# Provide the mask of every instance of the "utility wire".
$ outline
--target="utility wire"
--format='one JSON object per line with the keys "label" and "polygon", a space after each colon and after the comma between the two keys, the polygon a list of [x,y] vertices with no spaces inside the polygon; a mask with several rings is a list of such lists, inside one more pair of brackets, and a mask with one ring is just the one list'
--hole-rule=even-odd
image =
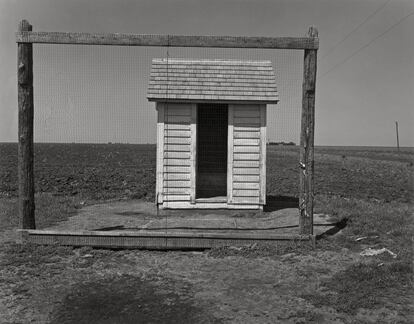
{"label": "utility wire", "polygon": [[385,31],[374,38],[366,44],[358,49],[349,56],[347,57],[343,60],[336,64],[331,68],[316,79],[321,79],[333,70],[340,66],[349,60],[363,50],[369,46],[378,39],[385,35],[387,33],[406,19],[411,16],[414,15],[414,11],[403,17],[398,21],[396,23],[392,25],[386,30]]}
{"label": "utility wire", "polygon": [[321,58],[322,59],[328,55],[333,51],[341,44],[346,40],[355,32],[372,18],[388,4],[391,0],[388,0],[376,10],[371,14],[364,20],[353,29],[341,40],[328,50]]}

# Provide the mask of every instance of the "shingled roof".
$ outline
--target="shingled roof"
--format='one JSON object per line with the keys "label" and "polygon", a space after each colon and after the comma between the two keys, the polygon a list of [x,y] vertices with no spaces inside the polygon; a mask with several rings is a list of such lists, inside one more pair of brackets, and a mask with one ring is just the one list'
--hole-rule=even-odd
{"label": "shingled roof", "polygon": [[278,95],[274,72],[270,61],[213,60],[199,60],[177,59],[167,59],[153,59],[147,97],[149,101],[198,101],[203,102],[207,101],[224,102],[243,102],[278,103]]}

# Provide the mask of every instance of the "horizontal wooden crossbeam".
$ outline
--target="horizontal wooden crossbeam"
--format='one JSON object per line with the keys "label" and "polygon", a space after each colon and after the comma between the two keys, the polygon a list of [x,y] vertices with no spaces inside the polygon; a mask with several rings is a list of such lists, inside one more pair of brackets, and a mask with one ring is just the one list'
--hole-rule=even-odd
{"label": "horizontal wooden crossbeam", "polygon": [[87,246],[113,248],[130,248],[153,249],[203,249],[224,246],[229,246],[246,245],[256,243],[274,243],[278,241],[294,240],[295,241],[308,241],[314,245],[315,241],[314,235],[287,234],[278,234],[262,233],[258,234],[244,233],[184,233],[139,231],[80,231],[72,232],[68,231],[36,230],[20,230],[24,242],[47,245],[52,244],[76,246]]}
{"label": "horizontal wooden crossbeam", "polygon": [[16,43],[66,44],[99,45],[138,46],[159,46],[182,47],[204,47],[227,48],[252,48],[275,49],[318,49],[319,45],[319,39],[311,37],[256,37],[234,36],[191,36],[169,35],[148,35],[132,34],[110,33],[84,33],[62,32],[43,32],[21,31],[16,33]]}

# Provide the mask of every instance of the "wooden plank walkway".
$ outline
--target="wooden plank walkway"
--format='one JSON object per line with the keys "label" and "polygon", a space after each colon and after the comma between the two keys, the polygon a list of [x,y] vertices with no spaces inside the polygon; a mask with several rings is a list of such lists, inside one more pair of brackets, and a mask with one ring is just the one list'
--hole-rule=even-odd
{"label": "wooden plank walkway", "polygon": [[23,241],[39,244],[50,244],[112,248],[167,249],[203,249],[224,246],[237,246],[258,243],[275,243],[288,240],[307,241],[314,246],[316,235],[335,226],[325,215],[316,215],[315,224],[315,233],[311,235],[299,235],[299,212],[297,208],[287,208],[269,212],[229,210],[199,211],[191,210],[157,211],[152,203],[137,201],[121,201],[89,206],[81,209],[79,213],[65,221],[48,228],[35,230],[20,230]]}

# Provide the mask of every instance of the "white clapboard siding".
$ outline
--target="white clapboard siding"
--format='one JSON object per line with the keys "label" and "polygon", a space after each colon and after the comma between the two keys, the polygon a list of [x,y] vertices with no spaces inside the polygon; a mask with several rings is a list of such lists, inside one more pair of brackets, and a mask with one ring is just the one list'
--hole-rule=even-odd
{"label": "white clapboard siding", "polygon": [[241,197],[259,197],[259,190],[244,190],[234,189],[233,192],[233,197],[240,197],[240,199],[242,199]]}
{"label": "white clapboard siding", "polygon": [[250,132],[244,131],[234,131],[234,138],[241,139],[259,139],[260,137],[260,131],[254,132],[248,131]]}
{"label": "white clapboard siding", "polygon": [[259,175],[259,169],[257,168],[233,168],[233,174],[236,175]]}
{"label": "white clapboard siding", "polygon": [[233,183],[236,182],[254,182],[259,183],[260,178],[259,175],[234,175],[233,178]]}
{"label": "white clapboard siding", "polygon": [[191,129],[190,125],[185,124],[171,123],[169,124],[165,124],[164,127],[165,129],[172,130],[186,130],[190,131]]}
{"label": "white clapboard siding", "polygon": [[168,103],[164,104],[165,114],[164,122],[165,124],[164,130],[163,153],[163,175],[162,190],[164,202],[175,201],[189,201],[192,194],[192,185],[191,185],[193,169],[193,160],[191,148],[193,135],[191,123],[192,117],[192,111],[193,105],[187,104]]}
{"label": "white clapboard siding", "polygon": [[191,169],[190,166],[165,166],[164,164],[163,171],[165,173],[186,173],[190,174],[191,173]]}
{"label": "white clapboard siding", "polygon": [[164,169],[163,165],[164,157],[163,158],[164,150],[164,131],[165,127],[164,120],[165,112],[164,105],[158,102],[156,107],[157,111],[157,140],[156,163],[156,204],[163,204],[163,193],[162,195],[163,187],[163,177]]}
{"label": "white clapboard siding", "polygon": [[165,145],[164,146],[164,151],[169,152],[190,152],[190,145],[181,145],[167,144]]}
{"label": "white clapboard siding", "polygon": [[165,171],[164,176],[164,180],[177,180],[184,181],[182,180],[189,181],[191,180],[191,176],[190,173],[166,173]]}
{"label": "white clapboard siding", "polygon": [[163,198],[164,202],[175,201],[190,201],[190,194],[184,195],[185,194],[177,195],[167,193],[163,195]]}
{"label": "white clapboard siding", "polygon": [[237,146],[259,146],[260,144],[260,139],[234,139],[234,145]]}
{"label": "white clapboard siding", "polygon": [[233,143],[232,162],[232,180],[231,191],[232,203],[237,204],[258,204],[259,202],[261,183],[260,175],[261,145],[261,112],[260,105],[248,104],[234,104],[232,109],[233,115],[232,121],[233,125],[232,137]]}
{"label": "white clapboard siding", "polygon": [[164,165],[169,166],[178,166],[176,167],[183,166],[190,166],[190,160],[182,159],[178,159],[164,158]]}
{"label": "white clapboard siding", "polygon": [[261,129],[261,141],[260,148],[261,152],[260,167],[259,166],[260,172],[260,179],[261,177],[260,186],[260,204],[265,205],[266,203],[266,159],[267,153],[266,155],[267,146],[266,148],[267,138],[267,116],[266,105],[260,105]]}
{"label": "white clapboard siding", "polygon": [[177,180],[164,180],[164,191],[169,188],[181,188],[186,187],[190,188],[190,181],[188,180],[181,180],[183,181]]}
{"label": "white clapboard siding", "polygon": [[236,153],[260,153],[260,147],[258,146],[236,146],[233,148],[233,152]]}
{"label": "white clapboard siding", "polygon": [[169,137],[182,137],[189,138],[191,137],[191,133],[190,130],[181,130],[167,129],[167,134],[165,134]]}
{"label": "white clapboard siding", "polygon": [[258,196],[252,197],[247,196],[244,196],[236,198],[236,201],[240,201],[240,204],[246,205],[250,204],[254,205],[258,205],[260,200]]}
{"label": "white clapboard siding", "polygon": [[243,189],[254,190],[258,190],[260,186],[261,185],[257,182],[236,182],[233,184],[233,188],[236,189]]}
{"label": "white clapboard siding", "polygon": [[[167,144],[188,144],[188,146],[191,142],[191,138],[179,137],[171,137],[165,136],[164,139],[164,143]],[[166,133],[169,130],[165,130]]]}
{"label": "white clapboard siding", "polygon": [[259,161],[260,157],[260,154],[258,153],[234,153],[234,160],[237,161],[242,160],[240,161],[250,160],[255,161]]}
{"label": "white clapboard siding", "polygon": [[169,151],[165,151],[164,154],[164,158],[171,159],[186,159],[186,160],[190,159],[190,152],[183,152]]}
{"label": "white clapboard siding", "polygon": [[260,132],[261,130],[259,126],[254,126],[256,127],[250,126],[234,126],[234,132]]}
{"label": "white clapboard siding", "polygon": [[178,187],[174,187],[170,188],[164,188],[163,196],[164,195],[186,195],[191,193],[191,188],[183,187],[182,188]]}
{"label": "white clapboard siding", "polygon": [[260,164],[259,161],[233,161],[233,168],[259,168]]}

